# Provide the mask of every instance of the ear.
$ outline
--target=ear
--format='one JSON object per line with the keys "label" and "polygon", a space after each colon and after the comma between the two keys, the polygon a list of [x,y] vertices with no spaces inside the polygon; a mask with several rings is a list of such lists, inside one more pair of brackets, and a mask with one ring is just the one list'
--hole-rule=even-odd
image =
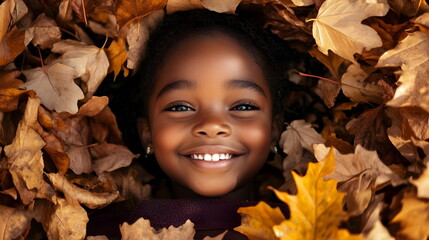
{"label": "ear", "polygon": [[280,136],[283,124],[283,117],[280,115],[276,115],[274,116],[273,117],[272,125],[271,140],[271,146],[277,146],[279,141]]}
{"label": "ear", "polygon": [[137,127],[140,139],[143,147],[146,147],[151,144],[152,140],[151,139],[151,135],[149,121],[145,118],[138,118],[137,121]]}

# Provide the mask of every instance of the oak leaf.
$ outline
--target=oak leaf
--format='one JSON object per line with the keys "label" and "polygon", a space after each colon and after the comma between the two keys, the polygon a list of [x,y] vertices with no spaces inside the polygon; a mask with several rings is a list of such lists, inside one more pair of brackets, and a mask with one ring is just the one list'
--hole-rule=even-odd
{"label": "oak leaf", "polygon": [[392,223],[400,223],[401,227],[397,235],[398,239],[421,240],[426,240],[429,236],[429,228],[421,227],[428,224],[429,216],[429,201],[417,198],[416,193],[412,190],[408,190],[404,195],[403,199],[401,200],[402,208],[400,212],[393,218]]}
{"label": "oak leaf", "polygon": [[69,182],[66,177],[62,175],[54,173],[47,174],[50,181],[56,190],[63,192],[68,200],[73,199],[82,204],[92,209],[101,207],[105,206],[109,204],[113,201],[119,196],[119,192],[107,193],[93,193],[88,190],[80,188],[77,186]]}
{"label": "oak leaf", "polygon": [[254,240],[268,240],[277,239],[273,229],[273,226],[281,224],[285,219],[284,215],[278,207],[273,208],[264,202],[260,202],[255,206],[247,207],[243,207],[239,208],[237,212],[242,216],[241,223],[239,227],[234,228],[234,230],[246,235],[249,239]]}
{"label": "oak leaf", "polygon": [[14,184],[18,191],[22,202],[27,205],[31,203],[36,195],[38,189],[42,187],[43,177],[43,172],[44,164],[41,150],[45,143],[37,132],[31,128],[37,123],[37,113],[40,102],[40,98],[29,98],[26,107],[23,118],[20,122],[17,129],[15,138],[14,138],[12,143],[4,148],[4,150],[8,159],[7,162],[8,169],[12,176]]}
{"label": "oak leaf", "polygon": [[132,224],[125,223],[120,226],[120,231],[122,236],[121,240],[136,240],[140,239],[163,240],[178,240],[176,239],[185,240],[192,240],[195,234],[194,224],[189,220],[188,220],[182,225],[176,228],[173,225],[167,228],[163,228],[157,231],[150,226],[150,221],[142,218],[140,218]]}
{"label": "oak leaf", "polygon": [[52,65],[48,65],[43,68],[39,68],[23,71],[23,74],[27,77],[26,85],[27,89],[35,90],[41,99],[42,104],[46,106],[49,110],[54,110],[58,112],[66,111],[72,113],[76,113],[78,109],[77,105],[77,101],[84,98],[82,90],[74,83],[73,78],[75,74],[74,68],[68,66],[60,63],[55,63]]}
{"label": "oak leaf", "polygon": [[329,49],[338,55],[356,64],[353,54],[357,53],[361,54],[364,49],[368,50],[373,48],[382,46],[381,40],[376,31],[368,26],[361,24],[361,21],[369,17],[376,16],[384,16],[389,9],[389,5],[382,1],[369,3],[364,0],[346,0],[342,1],[330,0],[326,0],[321,6],[315,19],[313,19],[313,35],[321,52],[327,55]]}
{"label": "oak leaf", "polygon": [[129,70],[124,66],[123,65],[124,63],[127,59],[127,52],[124,40],[121,38],[116,38],[110,45],[106,50],[106,53],[110,63],[108,70],[108,73],[113,72],[114,72],[114,78],[115,80],[117,76],[121,70],[121,68],[124,72],[123,73],[125,77],[128,76],[128,72]]}
{"label": "oak leaf", "polygon": [[[375,151],[369,151],[358,145],[355,150],[354,154],[341,154],[335,148],[333,152],[335,157],[336,163],[334,172],[326,176],[325,179],[335,179],[340,183],[339,190],[343,192],[347,192],[346,202],[350,215],[360,215],[368,206],[373,192],[384,186],[385,184],[390,183],[395,186],[405,182],[401,179],[381,161]],[[322,144],[314,145],[315,156],[317,160],[321,161],[330,150]]]}
{"label": "oak leaf", "polygon": [[[395,107],[416,106],[420,107],[429,113],[429,87],[427,83],[427,77],[429,74],[429,46],[427,43],[429,40],[429,34],[418,32],[411,33],[393,49],[386,52],[381,56],[376,66],[377,67],[393,67],[400,66],[402,70],[402,74],[398,80],[399,86],[396,90],[394,97],[386,105]],[[425,13],[423,18],[429,18],[429,13]]]}
{"label": "oak leaf", "polygon": [[0,66],[2,66],[7,64],[13,61],[17,56],[23,52],[26,46],[24,44],[25,35],[25,31],[21,31],[18,27],[14,26],[13,28],[8,31],[0,42]]}
{"label": "oak leaf", "polygon": [[64,40],[55,43],[51,51],[63,54],[58,60],[63,64],[74,68],[75,72],[74,78],[80,77],[87,85],[87,96],[90,97],[97,89],[107,74],[109,66],[109,61],[103,48],[99,48],[93,45],[88,45],[84,43],[72,40]]}
{"label": "oak leaf", "polygon": [[283,221],[281,224],[273,226],[276,236],[282,240],[305,239],[339,239],[363,239],[358,235],[351,235],[347,230],[338,228],[341,222],[347,219],[348,215],[343,210],[343,199],[346,194],[336,191],[337,181],[333,179],[325,180],[325,177],[334,171],[335,161],[333,148],[332,147],[327,156],[321,161],[317,163],[309,163],[307,174],[304,176],[300,176],[293,171],[292,174],[296,183],[298,192],[297,195],[291,195],[285,192],[273,190],[279,199],[287,204],[290,210],[290,219]]}
{"label": "oak leaf", "polygon": [[25,32],[25,36],[24,45],[28,45],[31,41],[35,47],[37,46],[43,49],[51,48],[54,43],[61,40],[61,32],[59,28],[54,20],[48,17],[42,12],[37,18]]}
{"label": "oak leaf", "polygon": [[0,205],[0,216],[3,218],[0,222],[0,240],[18,239],[23,232],[28,228],[31,220],[31,215],[26,211],[21,209],[8,207],[6,206]]}
{"label": "oak leaf", "polygon": [[127,25],[134,21],[144,17],[153,12],[161,9],[167,4],[167,0],[119,0],[117,3],[117,10],[116,14],[117,22],[120,28],[122,28]]}

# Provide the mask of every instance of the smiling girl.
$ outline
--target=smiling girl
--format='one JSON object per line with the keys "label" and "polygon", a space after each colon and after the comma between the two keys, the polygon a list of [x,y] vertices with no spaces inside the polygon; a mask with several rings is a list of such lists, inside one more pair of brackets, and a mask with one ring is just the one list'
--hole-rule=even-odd
{"label": "smiling girl", "polygon": [[[141,217],[148,219],[155,228],[182,225],[187,218],[194,222],[197,231],[196,240],[208,235],[214,236],[227,229],[231,230],[240,224],[240,217],[236,212],[239,207],[257,204],[246,200],[256,200],[253,193],[255,176],[265,164],[270,153],[275,151],[281,125],[280,110],[280,98],[285,83],[280,76],[275,56],[279,52],[274,52],[279,41],[266,31],[255,26],[236,15],[220,14],[204,10],[193,10],[167,15],[151,36],[148,43],[145,59],[142,63],[139,87],[132,88],[139,92],[140,115],[137,122],[140,138],[147,155],[153,157],[170,180],[172,198],[182,200],[155,200],[143,201],[128,220],[132,222]],[[246,239],[243,235],[230,231],[225,239]]]}

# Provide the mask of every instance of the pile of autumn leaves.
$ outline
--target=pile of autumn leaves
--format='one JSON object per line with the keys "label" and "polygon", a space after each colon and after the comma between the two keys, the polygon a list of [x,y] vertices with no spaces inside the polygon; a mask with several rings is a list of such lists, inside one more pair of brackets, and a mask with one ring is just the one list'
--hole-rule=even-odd
{"label": "pile of autumn leaves", "polygon": [[[202,0],[125,0],[111,1],[83,0],[41,1],[5,0],[0,6],[0,115],[1,122],[0,197],[0,239],[27,238],[34,220],[40,223],[49,239],[84,239],[86,234],[87,213],[83,207],[94,209],[131,197],[142,199],[150,196],[150,186],[141,184],[144,173],[128,167],[136,156],[125,147],[114,116],[108,106],[108,97],[93,96],[101,82],[112,72],[115,78],[122,71],[125,77],[132,71],[136,71],[149,33],[165,13],[195,8],[205,8],[219,12],[235,13],[236,9],[257,9],[265,15],[265,26],[284,39],[302,42],[306,46],[315,40],[315,47],[305,50],[327,67],[326,75],[312,89],[330,109],[331,117],[324,119],[324,129],[318,134],[312,127],[312,117],[291,122],[281,136],[280,145],[288,156],[278,165],[283,169],[286,182],[276,194],[290,209],[290,218],[286,219],[279,209],[274,209],[263,202],[254,207],[241,208],[242,225],[236,229],[252,239],[394,239],[426,239],[429,235],[428,221],[429,217],[429,95],[429,8],[425,1],[385,0],[372,1],[358,0],[297,0],[285,1],[263,0],[232,0],[224,1]],[[121,226],[122,238],[130,239],[147,234],[157,239],[192,239],[194,231],[191,221],[180,227],[154,231],[147,220],[141,219],[134,224]],[[360,105],[373,106],[351,119],[345,114]],[[290,80],[306,87],[308,79],[290,71]],[[335,136],[343,131],[355,136],[353,145]],[[335,103],[338,94],[346,96],[351,102]]]}

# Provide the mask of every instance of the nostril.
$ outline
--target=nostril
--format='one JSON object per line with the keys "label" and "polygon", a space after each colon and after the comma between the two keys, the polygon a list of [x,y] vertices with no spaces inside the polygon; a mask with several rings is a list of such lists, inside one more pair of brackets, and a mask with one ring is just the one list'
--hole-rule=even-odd
{"label": "nostril", "polygon": [[207,133],[203,131],[199,131],[198,134],[201,135],[207,135]]}

